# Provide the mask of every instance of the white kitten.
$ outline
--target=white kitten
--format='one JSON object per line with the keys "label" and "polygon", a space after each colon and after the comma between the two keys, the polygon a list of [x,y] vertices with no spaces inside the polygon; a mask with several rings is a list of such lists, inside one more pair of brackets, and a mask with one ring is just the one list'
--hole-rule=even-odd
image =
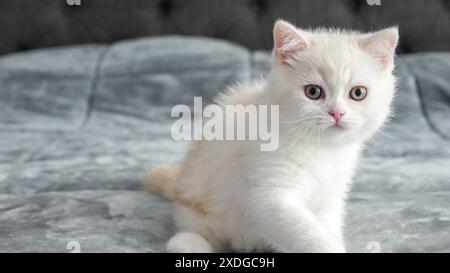
{"label": "white kitten", "polygon": [[167,245],[168,252],[204,252],[234,250],[239,251],[315,252],[345,252],[342,231],[343,209],[347,191],[364,142],[381,126],[388,116],[395,87],[395,79],[392,73],[398,36],[397,27],[367,34],[322,29],[314,31],[299,30],[285,21],[278,21],[274,27],[274,46],[272,68],[267,80],[239,86],[220,99],[219,104],[274,104],[280,106],[280,146],[275,152],[260,152],[256,142],[198,141],[193,144],[185,160],[180,164],[159,166],[150,171],[144,184],[152,191],[161,193],[173,201],[176,224],[180,232],[170,239]]}

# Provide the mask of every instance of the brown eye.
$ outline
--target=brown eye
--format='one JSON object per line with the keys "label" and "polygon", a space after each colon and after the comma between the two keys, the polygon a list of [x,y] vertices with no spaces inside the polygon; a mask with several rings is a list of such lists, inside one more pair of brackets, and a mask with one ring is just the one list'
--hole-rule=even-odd
{"label": "brown eye", "polygon": [[360,87],[355,87],[351,89],[349,94],[350,98],[356,101],[360,101],[364,99],[366,97],[367,93],[367,89],[364,87],[358,86]]}
{"label": "brown eye", "polygon": [[321,87],[316,85],[309,85],[305,87],[305,95],[309,98],[313,100],[316,100],[321,98],[323,94],[323,91]]}

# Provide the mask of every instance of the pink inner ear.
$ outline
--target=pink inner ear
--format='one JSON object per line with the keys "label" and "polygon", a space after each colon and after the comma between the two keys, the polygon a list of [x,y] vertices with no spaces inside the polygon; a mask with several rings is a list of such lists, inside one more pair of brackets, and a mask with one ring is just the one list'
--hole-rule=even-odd
{"label": "pink inner ear", "polygon": [[298,41],[292,40],[282,45],[284,46],[279,47],[277,51],[278,56],[282,61],[286,61],[286,59],[290,58],[294,53],[303,50],[306,46],[305,44]]}
{"label": "pink inner ear", "polygon": [[361,46],[365,49],[375,58],[380,61],[384,68],[385,67],[389,66],[393,63],[393,59],[395,54],[395,49],[397,45],[398,41],[398,30],[395,28],[391,28],[389,29],[383,30],[375,33],[368,37],[364,38],[361,42]]}
{"label": "pink inner ear", "polygon": [[298,31],[294,27],[287,23],[280,21],[275,24],[274,31],[274,45],[277,56],[282,62],[286,62],[286,60],[292,56],[296,52],[302,50],[307,47],[305,40],[301,37]]}
{"label": "pink inner ear", "polygon": [[392,62],[393,57],[394,53],[393,49],[393,45],[390,44],[389,41],[379,41],[375,40],[370,42],[370,44],[367,48],[375,58],[379,60],[383,65],[387,65]]}

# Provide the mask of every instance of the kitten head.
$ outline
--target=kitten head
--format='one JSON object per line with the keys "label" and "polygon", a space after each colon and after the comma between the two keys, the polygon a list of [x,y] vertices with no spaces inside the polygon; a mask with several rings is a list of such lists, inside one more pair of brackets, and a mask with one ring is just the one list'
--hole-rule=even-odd
{"label": "kitten head", "polygon": [[364,34],[353,32],[320,29],[313,31],[307,31],[299,29],[284,21],[278,21],[274,27],[274,44],[272,69],[268,79],[268,84],[271,91],[269,95],[272,104],[280,104],[280,130],[289,138],[298,138],[306,140],[316,140],[335,143],[362,141],[371,136],[383,123],[389,115],[395,88],[395,78],[393,74],[395,49],[398,41],[398,31],[396,27],[382,30],[377,32]]}

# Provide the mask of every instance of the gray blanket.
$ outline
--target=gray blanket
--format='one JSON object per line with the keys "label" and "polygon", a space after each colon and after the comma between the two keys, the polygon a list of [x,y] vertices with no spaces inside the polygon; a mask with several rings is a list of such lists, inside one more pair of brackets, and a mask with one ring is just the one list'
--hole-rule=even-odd
{"label": "gray blanket", "polygon": [[[40,50],[0,57],[0,252],[69,252],[73,245],[83,252],[164,252],[164,243],[174,231],[169,202],[139,189],[142,176],[152,165],[180,160],[189,143],[173,141],[170,136],[170,108],[177,103],[192,104],[194,94],[210,100],[228,84],[266,74],[270,60],[268,52],[253,52],[228,42],[203,38],[167,37],[134,40],[108,45],[90,45]],[[450,251],[450,53],[427,53],[400,56],[397,62],[398,92],[395,102],[395,118],[384,131],[376,136],[368,145],[348,201],[345,235],[349,251],[362,252],[376,251],[393,252]]]}

